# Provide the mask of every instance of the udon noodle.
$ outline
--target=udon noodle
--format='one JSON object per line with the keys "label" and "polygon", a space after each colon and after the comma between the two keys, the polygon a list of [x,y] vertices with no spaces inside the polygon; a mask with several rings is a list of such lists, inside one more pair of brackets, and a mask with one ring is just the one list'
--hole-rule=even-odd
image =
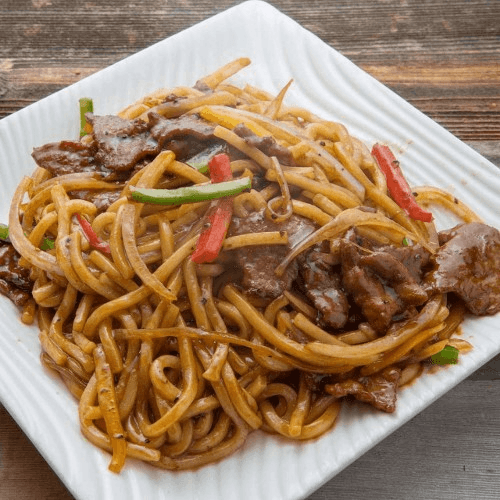
{"label": "udon noodle", "polygon": [[[340,398],[327,390],[317,390],[311,380],[325,378],[341,381],[353,373],[366,377],[397,367],[401,374],[396,385],[404,386],[420,374],[428,358],[450,344],[463,351],[471,348],[465,341],[452,337],[462,322],[463,308],[450,308],[445,294],[434,294],[414,311],[412,318],[393,321],[382,335],[363,323],[334,331],[317,321],[318,311],[302,294],[291,288],[268,300],[251,295],[227,273],[226,265],[235,249],[286,246],[289,250],[274,272],[279,276],[307,250],[325,243],[333,257],[338,253],[338,240],[354,227],[360,236],[382,245],[419,244],[432,254],[439,245],[434,224],[413,220],[389,197],[385,180],[369,150],[339,123],[325,120],[304,109],[283,104],[287,87],[275,97],[249,84],[239,88],[226,80],[250,62],[242,57],[198,81],[197,86],[158,90],[118,113],[122,119],[149,121],[151,111],[167,119],[193,114],[214,127],[214,135],[239,155],[231,164],[234,178],[251,177],[256,187],[233,197],[233,216],[242,219],[260,211],[277,225],[296,215],[308,220],[316,228],[292,246],[287,230],[228,234],[217,261],[198,265],[191,260],[210,202],[204,201],[168,206],[139,203],[130,197],[133,188],[168,188],[209,182],[209,177],[164,149],[124,180],[110,182],[92,170],[55,176],[40,166],[20,183],[13,196],[9,221],[10,237],[34,283],[32,299],[23,309],[23,322],[38,322],[43,364],[58,373],[77,400],[82,433],[89,441],[112,454],[109,468],[118,473],[129,456],[169,470],[192,469],[228,456],[240,447],[251,432],[257,429],[297,440],[314,439],[332,429],[340,410]],[[442,205],[468,223],[479,219],[470,209],[437,188],[417,188],[416,199],[423,205]],[[257,138],[272,137],[278,146],[289,151],[293,161],[287,165],[234,130],[241,123]],[[74,215],[85,216],[100,239],[110,244],[109,255],[91,247]],[[114,193],[114,200],[103,212],[90,197],[77,196],[82,193]],[[56,241],[53,249],[39,250],[45,236]],[[93,142],[92,132],[80,140],[83,145]]]}

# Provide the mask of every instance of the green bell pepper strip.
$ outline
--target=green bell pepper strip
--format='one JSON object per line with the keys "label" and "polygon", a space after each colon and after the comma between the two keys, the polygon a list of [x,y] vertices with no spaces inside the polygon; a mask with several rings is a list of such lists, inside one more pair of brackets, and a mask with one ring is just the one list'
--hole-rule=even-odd
{"label": "green bell pepper strip", "polygon": [[0,224],[0,240],[4,240],[9,241],[9,233],[8,226],[3,224]]}
{"label": "green bell pepper strip", "polygon": [[88,134],[90,130],[89,131],[90,126],[86,119],[85,114],[89,112],[93,113],[93,102],[91,98],[79,98],[80,120],[80,138]]}
{"label": "green bell pepper strip", "polygon": [[459,350],[453,346],[447,345],[439,352],[431,356],[431,363],[439,365],[452,364],[456,364],[458,361]]}
{"label": "green bell pepper strip", "polygon": [[202,173],[207,173],[209,169],[208,164],[209,163],[203,162],[199,163],[195,162],[193,163],[188,161],[187,164]]}
{"label": "green bell pepper strip", "polygon": [[218,183],[203,184],[183,187],[175,189],[155,189],[131,187],[131,198],[135,201],[146,203],[169,205],[175,205],[185,203],[191,203],[211,200],[234,195],[251,188],[251,180],[248,176],[237,179]]}

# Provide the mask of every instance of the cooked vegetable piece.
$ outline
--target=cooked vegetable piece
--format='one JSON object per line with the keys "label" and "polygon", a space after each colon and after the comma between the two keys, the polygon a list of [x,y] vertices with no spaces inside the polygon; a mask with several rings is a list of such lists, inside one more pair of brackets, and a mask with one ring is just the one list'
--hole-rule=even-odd
{"label": "cooked vegetable piece", "polygon": [[418,205],[405,178],[400,168],[399,160],[397,160],[388,146],[379,144],[375,144],[372,149],[372,154],[375,158],[386,179],[389,192],[394,201],[405,211],[410,218],[427,222],[431,222],[432,218],[432,213],[428,212]]}
{"label": "cooked vegetable piece", "polygon": [[[208,218],[210,226],[201,234],[194,252],[190,258],[197,264],[210,262],[216,259],[222,247],[223,242],[232,218],[232,211],[233,201],[232,197],[228,197],[219,199],[214,209],[208,214]],[[215,184],[231,180],[232,176],[230,161],[229,157],[225,154],[218,154],[212,158],[208,164],[211,180]]]}
{"label": "cooked vegetable piece", "polygon": [[49,250],[55,248],[55,241],[49,238],[44,238],[40,247],[41,250]]}
{"label": "cooked vegetable piece", "polygon": [[102,252],[107,254],[111,254],[110,245],[100,239],[93,229],[89,221],[83,217],[79,214],[76,214],[77,219],[91,247]]}
{"label": "cooked vegetable piece", "polygon": [[0,239],[3,240],[9,241],[9,233],[8,226],[3,224],[0,224]]}
{"label": "cooked vegetable piece", "polygon": [[217,205],[208,217],[210,226],[201,234],[194,252],[191,257],[194,262],[199,264],[213,261],[218,255],[220,251],[232,217],[232,206],[233,202],[232,198],[225,198],[218,200]]}
{"label": "cooked vegetable piece", "polygon": [[458,357],[459,351],[457,348],[448,345],[444,347],[441,351],[431,356],[431,363],[439,365],[452,364],[456,364],[458,361]]}
{"label": "cooked vegetable piece", "polygon": [[189,165],[202,173],[204,173],[208,172],[208,163],[202,162],[191,162],[187,161],[189,162],[185,162]]}
{"label": "cooked vegetable piece", "polygon": [[131,195],[132,199],[143,203],[162,204],[166,205],[188,203],[204,201],[235,195],[251,187],[251,179],[247,177],[241,178],[215,184],[203,184],[183,187],[175,189],[161,189],[131,188]]}
{"label": "cooked vegetable piece", "polygon": [[90,133],[92,127],[87,121],[85,114],[90,112],[91,114],[93,111],[93,100],[90,98],[79,98],[80,118],[80,138]]}
{"label": "cooked vegetable piece", "polygon": [[225,154],[218,154],[213,157],[209,162],[208,167],[210,173],[211,183],[219,183],[231,180],[232,176],[231,166],[229,157]]}

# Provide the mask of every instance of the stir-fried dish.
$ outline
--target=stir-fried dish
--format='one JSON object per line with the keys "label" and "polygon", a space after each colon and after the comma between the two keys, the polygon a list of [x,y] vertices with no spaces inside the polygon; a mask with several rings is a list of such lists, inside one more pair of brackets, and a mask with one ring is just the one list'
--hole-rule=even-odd
{"label": "stir-fried dish", "polygon": [[[339,124],[283,102],[287,87],[276,96],[247,84],[241,89],[227,80],[251,61],[243,57],[199,80],[194,86],[158,90],[114,115],[101,116],[83,100],[81,138],[42,145],[32,151],[36,167],[31,176],[23,178],[13,196],[8,225],[0,227],[0,290],[20,307],[23,322],[38,324],[42,364],[58,373],[78,402],[81,431],[92,443],[112,453],[110,469],[118,473],[129,455],[166,469],[195,468],[228,455],[240,447],[250,432],[257,429],[299,440],[316,438],[334,426],[343,398],[357,399],[385,412],[395,412],[398,389],[420,376],[426,365],[450,364],[473,346],[458,336],[464,315],[492,315],[500,310],[500,231],[483,223],[465,204],[436,187],[410,187],[403,176],[404,168],[385,144],[374,144],[371,151]],[[463,223],[438,233],[432,211],[451,210]]]}

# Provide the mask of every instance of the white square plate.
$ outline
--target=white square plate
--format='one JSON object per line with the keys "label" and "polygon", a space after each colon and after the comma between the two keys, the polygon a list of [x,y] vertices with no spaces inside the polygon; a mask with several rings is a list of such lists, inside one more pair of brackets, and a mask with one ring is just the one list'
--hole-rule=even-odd
{"label": "white square plate", "polygon": [[[489,224],[500,227],[500,175],[496,167],[299,25],[266,3],[249,0],[134,55],[0,121],[0,221],[6,221],[11,196],[22,175],[33,171],[32,148],[48,142],[78,137],[78,99],[82,96],[93,97],[97,114],[114,113],[146,93],[160,87],[194,84],[198,78],[237,57],[248,56],[254,62],[234,78],[235,83],[248,82],[275,93],[292,77],[294,83],[287,96],[287,103],[300,105],[324,117],[345,123],[351,133],[370,145],[377,141],[391,144],[404,153],[404,168],[411,184],[431,184],[448,189],[474,209]],[[390,415],[359,406],[344,406],[338,423],[332,432],[313,442],[295,443],[257,433],[253,434],[241,451],[223,461],[192,472],[166,472],[129,459],[120,476],[107,471],[109,456],[86,441],[80,434],[76,404],[61,382],[40,366],[37,330],[20,324],[17,309],[5,298],[0,300],[0,399],[75,497],[82,500],[101,498],[127,500],[142,498],[161,499],[296,499],[305,497],[486,362],[500,352],[500,316],[469,319],[464,325],[464,337],[473,343],[474,350],[461,358],[459,364],[422,377],[399,395],[397,413]]]}

